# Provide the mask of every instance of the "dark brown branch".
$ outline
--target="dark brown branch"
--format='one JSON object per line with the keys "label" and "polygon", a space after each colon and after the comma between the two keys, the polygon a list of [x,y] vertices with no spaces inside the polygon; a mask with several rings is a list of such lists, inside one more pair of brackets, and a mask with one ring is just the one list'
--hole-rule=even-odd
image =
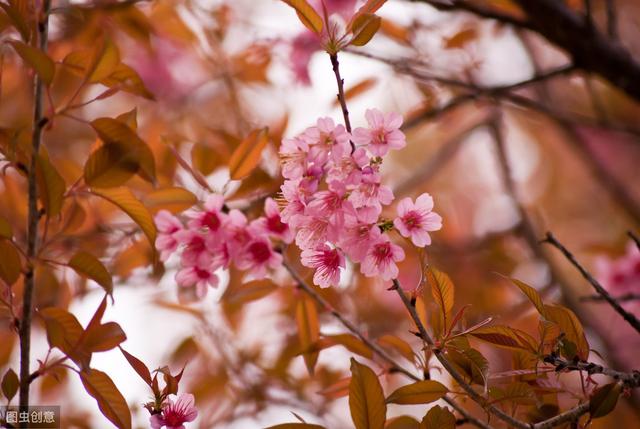
{"label": "dark brown branch", "polygon": [[548,231],[545,241],[560,250],[567,259],[581,274],[612,308],[621,315],[626,322],[633,327],[636,331],[640,333],[640,321],[632,314],[626,311],[606,290],[576,259],[572,253],[563,245]]}
{"label": "dark brown branch", "polygon": [[440,11],[451,12],[460,11],[472,14],[482,18],[495,20],[501,23],[523,28],[532,29],[530,23],[512,15],[506,14],[490,8],[485,7],[463,0],[410,0],[411,2],[418,3],[425,3]]}
{"label": "dark brown branch", "polygon": [[347,132],[351,133],[351,126],[349,116],[349,112],[347,107],[345,94],[344,89],[344,80],[340,74],[338,56],[337,54],[330,54],[330,57],[332,66],[336,80],[338,91],[337,97],[341,107]]}
{"label": "dark brown branch", "polygon": [[[632,293],[626,293],[626,294],[615,296],[612,298],[619,302],[624,302],[640,300],[640,294]],[[591,295],[589,296],[584,296],[579,299],[582,301],[603,301],[605,298],[600,295]]]}
{"label": "dark brown branch", "polygon": [[575,65],[587,71],[596,73],[600,75],[635,99],[640,101],[640,65],[622,45],[611,40],[591,26],[585,18],[574,13],[562,2],[555,0],[514,0],[526,12],[532,29],[547,39],[555,45],[565,50],[572,58]]}
{"label": "dark brown branch", "polygon": [[628,231],[627,233],[629,237],[633,240],[638,248],[639,251],[640,249],[640,237],[639,237],[634,233],[632,231]]}
{"label": "dark brown branch", "polygon": [[583,371],[590,375],[599,374],[608,376],[621,383],[624,387],[633,388],[640,387],[640,371],[636,370],[629,372],[623,372],[611,369],[592,362],[580,361],[576,362],[565,359],[555,354],[544,356],[544,362],[553,365],[557,372],[579,371]]}
{"label": "dark brown branch", "polygon": [[[43,105],[44,85],[37,72],[34,77],[34,98],[32,144],[32,150],[28,178],[28,208],[27,231],[27,269],[24,282],[23,307],[19,330],[20,342],[20,384],[19,401],[20,411],[26,411],[29,403],[30,356],[31,334],[31,326],[33,299],[35,284],[35,271],[33,263],[37,248],[37,234],[39,221],[36,171],[37,162],[43,129],[46,124],[46,120],[43,116]],[[46,53],[48,42],[48,22],[51,5],[51,0],[44,0],[37,24],[37,48]],[[20,428],[25,427],[26,423],[21,423]]]}

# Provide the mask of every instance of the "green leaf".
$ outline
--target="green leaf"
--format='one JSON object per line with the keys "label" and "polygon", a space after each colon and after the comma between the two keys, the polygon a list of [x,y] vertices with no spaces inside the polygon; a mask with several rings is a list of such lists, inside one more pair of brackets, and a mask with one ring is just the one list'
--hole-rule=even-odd
{"label": "green leaf", "polygon": [[22,60],[35,70],[42,80],[47,85],[51,85],[55,72],[55,64],[47,54],[38,49],[24,43],[17,41],[9,41],[8,43],[10,44],[22,59]]}
{"label": "green leaf", "polygon": [[394,391],[385,401],[389,403],[402,404],[425,404],[433,402],[442,398],[448,391],[447,387],[437,381],[431,380],[427,380],[423,381],[420,381],[401,387]]}
{"label": "green leaf", "polygon": [[364,13],[358,16],[353,22],[353,37],[350,43],[355,46],[364,46],[370,41],[379,29],[381,25],[381,18],[373,14]]}
{"label": "green leaf", "polygon": [[589,404],[589,411],[592,418],[597,418],[604,417],[615,409],[615,408],[622,389],[619,383],[610,383],[596,389],[592,395]]}
{"label": "green leaf", "polygon": [[240,180],[250,175],[253,170],[257,167],[262,157],[262,153],[268,142],[268,128],[265,127],[251,132],[240,144],[233,153],[229,161],[229,172],[231,180]]}
{"label": "green leaf", "polygon": [[111,379],[106,373],[93,369],[87,369],[79,373],[82,383],[85,389],[92,397],[96,399],[98,406],[103,415],[115,425],[118,429],[131,429],[131,414],[127,404],[124,398]]}
{"label": "green leaf", "polygon": [[20,256],[14,245],[5,239],[0,239],[0,262],[0,278],[9,285],[13,285],[20,277],[22,266]]}
{"label": "green leaf", "polygon": [[147,237],[151,245],[154,247],[157,231],[151,215],[144,205],[134,196],[128,188],[120,187],[121,188],[103,189],[92,189],[93,194],[101,197],[114,204],[120,208],[138,224]]}
{"label": "green leaf", "polygon": [[368,367],[351,358],[351,370],[352,376],[349,388],[349,404],[351,416],[356,429],[383,429],[386,421],[386,404],[382,388],[376,374]]}
{"label": "green leaf", "polygon": [[456,429],[456,419],[452,412],[448,408],[444,408],[438,405],[436,405],[429,410],[425,416],[422,421],[422,425],[427,429]]}
{"label": "green leaf", "polygon": [[39,197],[45,209],[46,213],[50,216],[57,216],[61,212],[64,199],[64,194],[66,190],[66,183],[60,174],[46,157],[38,155],[36,169],[36,176],[39,193]]}
{"label": "green leaf", "polygon": [[74,269],[77,273],[94,281],[100,285],[105,290],[107,294],[111,295],[113,291],[113,281],[111,276],[102,263],[94,256],[87,252],[78,251],[71,259],[68,263],[68,266]]}
{"label": "green leaf", "polygon": [[323,27],[323,21],[319,14],[310,6],[306,0],[282,0],[287,4],[293,8],[294,8],[300,20],[308,29],[317,34],[321,34]]}
{"label": "green leaf", "polygon": [[19,379],[17,375],[13,370],[14,369],[9,368],[4,375],[2,379],[1,385],[2,391],[9,403],[17,392],[20,384]]}

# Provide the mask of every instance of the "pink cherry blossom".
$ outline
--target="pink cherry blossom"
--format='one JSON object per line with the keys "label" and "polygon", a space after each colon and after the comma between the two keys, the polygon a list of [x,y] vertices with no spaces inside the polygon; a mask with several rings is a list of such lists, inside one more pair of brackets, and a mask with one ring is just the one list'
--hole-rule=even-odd
{"label": "pink cherry blossom", "polygon": [[155,216],[154,220],[157,227],[158,233],[155,243],[156,248],[160,251],[160,261],[166,261],[170,256],[178,247],[180,243],[176,234],[183,230],[182,222],[176,217],[166,210],[161,210]]}
{"label": "pink cherry blossom", "polygon": [[218,233],[223,226],[224,220],[224,215],[222,212],[222,208],[224,204],[224,198],[218,194],[211,194],[206,200],[204,204],[205,210],[199,211],[191,211],[186,214],[193,219],[188,224],[189,227],[193,229],[206,229],[209,233],[214,234]]}
{"label": "pink cherry blossom", "polygon": [[184,423],[191,422],[197,418],[198,412],[195,406],[195,400],[193,394],[181,393],[178,397],[175,403],[170,399],[167,400],[163,406],[161,413],[152,415],[150,419],[151,429],[158,429],[165,428],[168,429],[185,429]]}
{"label": "pink cherry blossom", "polygon": [[273,237],[281,240],[286,243],[292,243],[294,236],[293,232],[286,223],[282,222],[280,211],[277,202],[271,198],[267,198],[265,201],[264,210],[265,216],[262,217],[254,221],[254,225],[261,231]]}
{"label": "pink cherry blossom", "polygon": [[380,111],[376,109],[368,109],[365,114],[369,127],[355,129],[353,133],[353,140],[355,144],[366,146],[371,153],[375,156],[385,156],[390,149],[402,149],[406,144],[405,135],[399,130],[402,123],[402,117],[398,114],[394,112],[384,114]]}
{"label": "pink cherry blossom", "polygon": [[378,239],[369,249],[361,265],[361,272],[368,277],[374,277],[378,276],[384,280],[387,281],[397,277],[399,271],[396,262],[403,260],[405,255],[402,248],[392,243],[387,235],[383,234]]}
{"label": "pink cherry blossom", "polygon": [[[252,236],[248,228],[248,222],[246,217],[241,211],[234,209],[228,213],[228,221],[225,228],[224,246],[229,259],[235,259],[241,254],[248,243],[252,240]],[[216,246],[216,242],[221,242],[217,237],[211,237],[214,242],[210,243],[210,247],[215,248]]]}
{"label": "pink cherry blossom", "polygon": [[431,244],[431,238],[428,232],[440,230],[442,226],[442,220],[441,216],[433,212],[433,199],[428,193],[424,193],[418,197],[414,204],[409,197],[403,199],[398,203],[397,210],[398,216],[394,221],[394,225],[401,235],[410,239],[415,246],[422,247]]}
{"label": "pink cherry blossom", "polygon": [[330,219],[323,217],[305,216],[302,220],[296,235],[295,241],[297,246],[302,249],[315,247],[325,243],[329,239],[330,227]]}
{"label": "pink cherry blossom", "polygon": [[184,247],[181,258],[181,264],[184,266],[208,266],[212,261],[212,257],[209,252],[209,248],[207,244],[207,235],[201,231],[187,230],[183,230],[176,233],[176,236],[185,247]]}
{"label": "pink cherry blossom", "polygon": [[355,217],[355,210],[350,202],[346,199],[346,188],[343,182],[333,181],[329,185],[329,190],[316,192],[312,201],[307,206],[304,214],[318,218],[327,218],[331,222],[332,226],[339,228],[344,224],[346,217]]}
{"label": "pink cherry blossom", "polygon": [[301,252],[301,261],[303,265],[316,270],[313,277],[314,283],[322,288],[339,284],[341,268],[345,269],[345,259],[343,254],[336,248],[331,248],[325,244],[319,247],[306,249]]}
{"label": "pink cherry blossom", "polygon": [[640,293],[640,251],[634,241],[630,241],[627,246],[625,254],[619,258],[613,259],[606,257],[601,257],[596,260],[597,277],[604,287],[608,289],[612,294],[617,295],[628,293]]}
{"label": "pink cherry blossom", "polygon": [[379,209],[384,205],[388,205],[392,202],[394,197],[391,189],[387,186],[381,184],[381,174],[370,167],[365,167],[362,172],[361,183],[354,189],[349,198],[355,208],[368,207],[375,207]]}
{"label": "pink cherry blossom", "polygon": [[281,213],[281,218],[283,222],[287,223],[292,230],[296,230],[302,220],[306,205],[305,203],[306,195],[298,185],[299,181],[286,180],[281,187],[281,190],[283,197],[287,202]]}
{"label": "pink cherry blossom", "polygon": [[345,251],[352,261],[358,263],[362,262],[370,248],[377,242],[381,234],[380,230],[376,224],[378,217],[378,212],[374,210],[362,210],[358,212],[357,217],[352,219],[346,224],[344,229],[340,235],[340,245]]}
{"label": "pink cherry blossom", "polygon": [[307,169],[308,145],[305,140],[298,138],[294,138],[292,139],[284,139],[282,142],[279,153],[282,164],[282,176],[287,179],[297,179],[303,176]]}
{"label": "pink cherry blossom", "polygon": [[308,128],[301,137],[310,145],[309,152],[310,158],[318,164],[324,164],[330,155],[334,161],[340,160],[342,156],[350,152],[350,136],[343,125],[336,125],[332,118],[318,118],[316,127]]}
{"label": "pink cherry blossom", "polygon": [[247,270],[252,275],[257,278],[262,278],[266,276],[268,270],[278,268],[282,262],[282,255],[274,251],[273,247],[267,237],[263,235],[258,235],[253,237],[251,241],[245,246],[235,262],[237,267],[242,270]]}
{"label": "pink cherry blossom", "polygon": [[334,162],[328,173],[328,177],[335,181],[342,181],[346,186],[351,187],[358,185],[360,183],[362,176],[362,168],[368,164],[370,160],[365,149],[359,146],[350,156],[344,156],[340,159]]}
{"label": "pink cherry blossom", "polygon": [[203,298],[207,293],[209,286],[213,287],[217,287],[219,282],[219,278],[214,272],[211,267],[205,268],[197,266],[185,266],[177,272],[175,279],[179,286],[187,288],[191,287],[195,287],[196,297],[199,299]]}

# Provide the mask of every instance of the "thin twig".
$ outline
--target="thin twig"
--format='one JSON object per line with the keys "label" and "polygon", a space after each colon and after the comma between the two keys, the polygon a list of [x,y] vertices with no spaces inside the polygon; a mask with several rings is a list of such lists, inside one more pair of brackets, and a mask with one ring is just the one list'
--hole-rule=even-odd
{"label": "thin twig", "polygon": [[[31,325],[33,301],[35,282],[35,270],[31,259],[36,255],[37,247],[37,233],[39,220],[36,171],[43,129],[46,124],[46,120],[43,116],[43,95],[44,85],[37,72],[34,77],[34,102],[33,117],[32,150],[28,179],[28,209],[27,232],[27,270],[25,274],[22,315],[19,332],[20,340],[20,381],[19,404],[21,412],[26,412],[29,404],[30,352],[31,340]],[[46,52],[48,43],[48,23],[51,0],[44,0],[37,25],[38,49],[42,52]],[[27,423],[21,423],[19,427],[24,428]]]}
{"label": "thin twig", "polygon": [[[640,300],[640,294],[634,293],[628,293],[613,297],[616,301],[620,302],[635,301]],[[600,295],[590,295],[588,296],[584,296],[580,298],[580,301],[602,301],[605,299]]]}
{"label": "thin twig", "polygon": [[626,311],[586,269],[579,263],[571,252],[554,237],[552,233],[548,232],[545,241],[560,250],[567,259],[581,274],[591,285],[615,311],[619,313],[627,323],[640,333],[640,321],[632,314]]}
{"label": "thin twig", "polygon": [[[415,381],[422,381],[419,377],[407,370],[397,363],[385,350],[365,336],[358,328],[345,318],[327,301],[311,287],[289,263],[285,261],[283,264],[297,284],[299,288],[309,296],[323,309],[327,311],[352,333],[356,336],[376,354],[390,365],[393,370],[402,374]],[[491,426],[477,419],[471,415],[461,407],[452,399],[448,397],[444,397],[445,401],[468,421],[478,427],[484,429],[492,429]]]}
{"label": "thin twig", "polygon": [[441,349],[436,348],[433,340],[424,326],[414,306],[404,292],[398,280],[394,279],[392,289],[396,291],[408,311],[416,326],[422,339],[430,346],[435,356],[445,369],[465,392],[466,392],[471,399],[489,412],[510,425],[519,429],[531,429],[530,425],[514,418],[500,409],[493,405],[485,398],[473,389],[464,379],[464,378],[453,365],[444,355]]}
{"label": "thin twig", "polygon": [[440,11],[460,11],[467,12],[482,18],[492,19],[502,23],[518,27],[530,29],[531,25],[528,21],[520,19],[512,15],[506,14],[490,8],[480,6],[472,2],[468,2],[463,0],[454,0],[450,1],[444,0],[410,0],[411,2],[418,3],[425,3]]}
{"label": "thin twig", "polygon": [[[333,70],[336,80],[338,91],[337,98],[340,104],[343,116],[346,130],[350,134],[352,130],[350,121],[348,108],[346,102],[346,98],[344,88],[344,80],[341,76],[340,73],[338,55],[337,53],[333,54],[330,54],[330,58]],[[355,144],[352,142],[350,142],[352,152],[355,151]]]}
{"label": "thin twig", "polygon": [[640,237],[637,236],[634,232],[630,231],[627,232],[627,233],[629,237],[633,240],[638,248],[639,251],[640,249]]}
{"label": "thin twig", "polygon": [[599,374],[608,376],[621,383],[624,387],[633,388],[640,387],[640,371],[636,370],[629,372],[625,372],[614,370],[592,362],[581,361],[577,362],[568,360],[556,355],[549,355],[544,357],[543,361],[554,366],[557,372],[578,371],[583,371],[590,375]]}

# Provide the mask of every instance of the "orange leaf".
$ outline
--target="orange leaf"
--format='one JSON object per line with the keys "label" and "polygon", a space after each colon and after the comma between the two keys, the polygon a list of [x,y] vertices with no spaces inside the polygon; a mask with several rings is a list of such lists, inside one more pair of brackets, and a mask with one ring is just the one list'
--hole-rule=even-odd
{"label": "orange leaf", "polygon": [[268,142],[268,128],[261,129],[252,131],[240,144],[233,153],[230,159],[229,164],[230,179],[234,180],[239,180],[248,176],[258,165],[262,157],[262,153]]}
{"label": "orange leaf", "polygon": [[198,202],[197,197],[191,192],[183,188],[177,187],[170,187],[168,188],[160,189],[147,194],[143,199],[144,205],[153,212],[156,212],[163,209],[168,210],[173,213],[179,213],[191,207]]}
{"label": "orange leaf", "polygon": [[321,34],[323,27],[323,21],[319,14],[310,6],[306,0],[282,0],[287,4],[293,8],[294,8],[300,20],[308,29],[317,34]]}
{"label": "orange leaf", "polygon": [[146,207],[134,196],[128,188],[120,187],[121,188],[103,189],[93,189],[92,193],[103,198],[119,207],[138,224],[148,239],[152,246],[154,245],[157,233],[156,227],[150,214]]}
{"label": "orange leaf", "polygon": [[18,41],[9,41],[8,43],[10,44],[22,59],[22,60],[35,70],[42,80],[47,85],[51,85],[54,77],[55,69],[55,64],[47,54],[38,49]]}
{"label": "orange leaf", "polygon": [[451,314],[454,303],[454,295],[455,291],[454,286],[448,275],[432,267],[427,267],[425,274],[431,287],[431,293],[441,312],[442,329],[446,331],[450,329],[449,325],[451,321]]}
{"label": "orange leaf", "polygon": [[404,404],[426,404],[438,400],[448,393],[448,389],[445,386],[438,382],[433,380],[427,380],[423,381],[420,381],[401,387],[394,391],[385,401],[389,403]]}
{"label": "orange leaf", "polygon": [[106,373],[93,369],[87,369],[79,373],[83,386],[89,394],[96,399],[99,408],[104,416],[120,429],[131,429],[131,414],[127,404],[124,398],[111,379]]}
{"label": "orange leaf", "polygon": [[370,368],[365,365],[358,363],[355,359],[351,358],[351,369],[352,377],[349,388],[349,405],[352,419],[356,429],[383,429],[385,424],[386,416],[386,404],[382,388],[377,376]]}
{"label": "orange leaf", "polygon": [[113,282],[110,274],[101,262],[94,256],[89,253],[82,251],[75,254],[68,263],[68,266],[74,269],[77,273],[94,281],[100,285],[105,290],[107,294],[111,295],[113,291]]}
{"label": "orange leaf", "polygon": [[506,326],[491,326],[487,327],[483,327],[475,330],[470,333],[472,336],[500,347],[523,350],[536,353],[537,349],[537,343],[535,339],[525,332],[517,329]]}
{"label": "orange leaf", "polygon": [[5,239],[0,239],[0,262],[0,276],[8,285],[12,285],[19,279],[21,271],[21,261],[20,256],[14,245]]}
{"label": "orange leaf", "polygon": [[313,374],[315,365],[317,361],[318,355],[318,351],[310,351],[319,338],[319,324],[317,310],[314,301],[306,295],[302,295],[298,301],[296,308],[296,320],[298,328],[298,334],[305,363],[310,374]]}
{"label": "orange leaf", "polygon": [[364,46],[371,40],[381,26],[381,18],[372,14],[360,14],[353,22],[352,30],[353,32],[353,37],[350,43],[355,46]]}

